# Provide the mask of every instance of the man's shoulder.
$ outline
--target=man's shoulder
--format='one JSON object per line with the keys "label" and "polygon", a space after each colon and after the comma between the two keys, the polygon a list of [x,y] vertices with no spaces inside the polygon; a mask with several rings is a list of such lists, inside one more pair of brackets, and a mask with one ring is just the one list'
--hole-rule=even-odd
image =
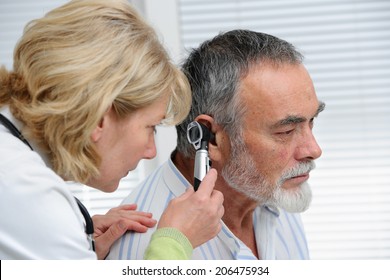
{"label": "man's shoulder", "polygon": [[[171,197],[168,189],[162,179],[165,163],[164,163],[147,176],[139,183],[123,201],[122,204],[126,204],[137,203],[137,211],[151,212],[154,219],[159,220],[166,206],[167,202]],[[116,241],[112,247],[109,255],[106,259],[142,259],[145,251],[150,241],[150,239],[157,227],[150,228],[144,233],[140,233],[133,231],[129,231]]]}
{"label": "man's shoulder", "polygon": [[[164,163],[153,171],[139,182],[134,188],[131,188],[131,191],[123,201],[122,204],[129,203],[134,203],[136,199],[137,200],[140,199],[140,196],[145,196],[147,193],[152,187],[161,183],[161,179],[163,167],[165,166],[165,163]],[[129,182],[130,185],[133,182]]]}

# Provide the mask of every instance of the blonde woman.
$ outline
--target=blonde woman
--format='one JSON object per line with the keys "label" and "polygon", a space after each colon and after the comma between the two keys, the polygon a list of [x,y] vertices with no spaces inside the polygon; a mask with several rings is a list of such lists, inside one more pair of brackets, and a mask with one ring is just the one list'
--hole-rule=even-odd
{"label": "blonde woman", "polygon": [[[140,160],[153,158],[156,154],[154,139],[155,127],[160,124],[176,124],[182,121],[188,113],[191,100],[189,85],[185,77],[170,61],[154,32],[140,17],[126,1],[83,0],[70,2],[29,23],[15,49],[13,71],[8,71],[3,67],[0,71],[0,224],[0,259],[104,259],[114,241],[128,230],[143,232],[157,223],[149,213],[137,212],[135,205],[126,205],[110,210],[106,215],[94,216],[92,234],[96,244],[96,254],[84,231],[83,207],[77,202],[68,189],[68,183],[82,183],[105,192],[115,191],[121,178],[136,167]],[[172,201],[160,220],[145,258],[178,259],[189,258],[193,249],[216,235],[221,228],[220,219],[223,215],[222,194],[213,189],[217,173],[212,170],[196,193],[191,189],[182,196]]]}

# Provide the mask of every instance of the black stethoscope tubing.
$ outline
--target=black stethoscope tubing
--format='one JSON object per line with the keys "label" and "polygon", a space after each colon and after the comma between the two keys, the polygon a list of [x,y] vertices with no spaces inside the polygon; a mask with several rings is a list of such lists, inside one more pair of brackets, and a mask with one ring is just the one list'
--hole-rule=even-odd
{"label": "black stethoscope tubing", "polygon": [[20,132],[6,117],[1,114],[0,115],[0,122],[16,137],[20,140],[24,142],[31,150],[33,150],[32,146],[29,143],[23,136]]}
{"label": "black stethoscope tubing", "polygon": [[[88,211],[84,205],[82,204],[80,200],[75,197],[74,197],[83,216],[85,221],[85,231],[87,235],[92,250],[95,251],[95,248],[93,234],[94,232],[93,221]],[[0,123],[1,123],[16,137],[23,142],[32,150],[33,150],[32,146],[29,143],[23,136],[20,132],[6,117],[1,114],[0,115]]]}

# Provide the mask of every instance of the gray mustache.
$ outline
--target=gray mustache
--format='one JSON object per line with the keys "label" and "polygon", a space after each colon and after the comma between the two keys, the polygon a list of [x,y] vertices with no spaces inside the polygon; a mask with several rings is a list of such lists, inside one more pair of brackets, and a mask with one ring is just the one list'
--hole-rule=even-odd
{"label": "gray mustache", "polygon": [[308,173],[315,168],[315,162],[313,161],[309,161],[300,163],[295,167],[294,167],[283,174],[281,179],[284,180],[285,180]]}

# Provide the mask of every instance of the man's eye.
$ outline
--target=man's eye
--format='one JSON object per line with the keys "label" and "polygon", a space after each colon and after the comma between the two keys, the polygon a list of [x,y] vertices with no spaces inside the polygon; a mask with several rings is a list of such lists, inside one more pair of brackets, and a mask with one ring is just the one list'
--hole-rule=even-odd
{"label": "man's eye", "polygon": [[309,124],[312,129],[314,126],[314,118],[311,119]]}
{"label": "man's eye", "polygon": [[294,131],[294,129],[292,129],[288,130],[279,132],[276,133],[279,135],[288,135],[293,133]]}

